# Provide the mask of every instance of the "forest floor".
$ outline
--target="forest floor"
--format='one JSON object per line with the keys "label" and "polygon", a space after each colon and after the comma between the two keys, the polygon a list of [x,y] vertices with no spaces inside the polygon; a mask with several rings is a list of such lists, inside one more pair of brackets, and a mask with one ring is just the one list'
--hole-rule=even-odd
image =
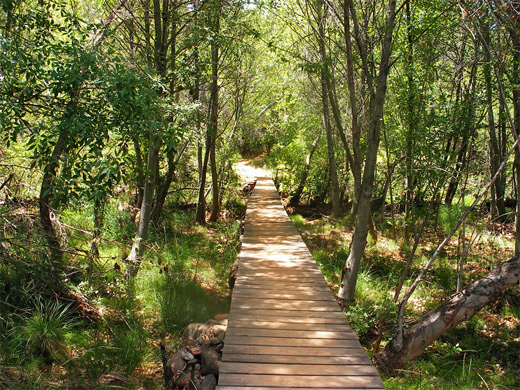
{"label": "forest floor", "polygon": [[[164,387],[159,342],[165,342],[170,350],[179,344],[181,331],[191,322],[200,322],[229,311],[229,291],[227,279],[240,247],[239,222],[245,211],[246,198],[240,193],[240,186],[258,176],[269,174],[262,170],[261,158],[239,161],[235,168],[238,174],[234,196],[227,199],[220,222],[203,226],[193,224],[194,210],[191,206],[168,205],[163,220],[151,230],[145,257],[137,278],[130,283],[124,279],[124,259],[128,251],[128,243],[135,233],[134,213],[129,204],[131,200],[122,197],[107,206],[103,243],[100,256],[91,275],[86,274],[92,223],[90,205],[63,210],[58,221],[67,251],[62,283],[55,283],[37,228],[38,224],[36,202],[1,203],[2,230],[6,239],[0,246],[0,389],[160,389]],[[384,378],[388,389],[520,389],[520,286],[515,286],[497,302],[435,342],[421,358],[413,362],[395,378]],[[392,303],[393,291],[409,247],[395,238],[389,216],[377,220],[378,239],[370,238],[359,279],[356,303],[347,310],[347,316],[369,354],[379,351],[392,336],[396,305]],[[333,291],[337,289],[342,268],[347,257],[353,222],[347,218],[331,221],[326,205],[290,209],[291,218],[301,233]],[[477,214],[468,221],[467,240],[470,249],[466,263],[464,282],[480,277],[496,264],[512,255],[514,231],[510,224],[490,223],[485,214]],[[456,281],[456,262],[460,257],[462,246],[460,234],[446,249],[409,306],[407,320],[412,321],[453,294]],[[420,245],[411,274],[415,275],[459,214],[453,207],[440,209],[436,224],[432,223]],[[396,225],[396,237],[402,237],[402,230]]]}
{"label": "forest floor", "polygon": [[[385,386],[390,389],[520,389],[520,287],[516,286],[503,295],[500,300],[449,332],[427,348],[422,357],[412,362],[395,377],[385,377]],[[392,337],[395,326],[396,306],[393,302],[394,290],[405,262],[409,248],[402,240],[395,239],[390,219],[387,215],[384,219],[376,221],[379,230],[377,240],[370,236],[359,278],[355,303],[345,311],[352,327],[357,332],[364,347],[370,355],[381,350]],[[330,220],[327,206],[314,207],[305,206],[289,210],[291,217],[319,265],[333,291],[338,291],[342,269],[348,255],[348,246],[351,240],[353,224],[349,218]],[[510,259],[513,252],[514,227],[510,224],[489,222],[488,216],[475,216],[469,221],[466,237],[469,250],[466,261],[463,281],[466,286],[470,281],[485,275],[494,265]],[[411,299],[406,314],[406,321],[410,323],[454,294],[457,281],[457,264],[462,252],[462,235],[458,234],[445,249],[440,259],[428,273],[428,279]],[[455,213],[447,207],[441,206],[437,223],[427,227],[426,232],[419,246],[411,272],[405,284],[406,288],[451,228]],[[395,237],[403,237],[402,230],[396,226]]]}

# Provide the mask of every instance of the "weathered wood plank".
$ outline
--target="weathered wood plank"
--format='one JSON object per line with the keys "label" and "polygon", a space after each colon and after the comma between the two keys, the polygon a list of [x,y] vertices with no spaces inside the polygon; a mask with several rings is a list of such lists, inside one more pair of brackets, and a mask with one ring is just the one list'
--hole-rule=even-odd
{"label": "weathered wood plank", "polygon": [[310,301],[302,299],[300,300],[285,301],[269,299],[264,300],[260,299],[245,299],[240,296],[233,300],[231,307],[236,310],[241,309],[251,309],[255,310],[259,309],[272,310],[272,309],[279,310],[288,310],[292,311],[296,310],[300,311],[302,310],[325,311],[339,311],[339,307],[335,301]]}
{"label": "weathered wood plank", "polygon": [[[239,389],[250,390],[272,390],[281,387],[269,387],[247,386],[247,387],[240,385],[236,386],[217,386],[215,390],[235,390]],[[362,388],[350,388],[347,390],[377,390],[384,389],[384,387],[366,387]],[[307,390],[316,389],[316,387],[291,387],[290,390]],[[321,387],[320,385],[319,390],[334,390],[338,388],[326,387]]]}
{"label": "weathered wood plank", "polygon": [[249,202],[236,282],[234,288],[219,380],[218,390],[243,389],[247,390],[300,389],[384,389],[381,380],[347,321],[324,278],[301,237],[283,209],[272,181],[268,180],[259,180]]}
{"label": "weathered wood plank", "polygon": [[271,346],[243,345],[244,344],[231,344],[232,341],[227,340],[223,350],[225,358],[226,354],[236,355],[244,354],[259,355],[273,355],[290,357],[295,356],[335,357],[354,356],[365,358],[367,362],[370,362],[364,350],[363,350],[358,342],[351,341],[349,346],[344,346],[327,348],[317,347],[311,347],[307,346],[303,347],[287,346],[289,347]]}
{"label": "weathered wood plank", "polygon": [[289,337],[284,338],[276,337],[266,337],[244,336],[235,336],[231,340],[227,339],[225,343],[232,343],[232,345],[248,345],[267,346],[290,347],[317,347],[326,348],[339,348],[343,347],[345,348],[359,346],[359,342],[356,338],[346,339],[301,339]]}
{"label": "weathered wood plank", "polygon": [[233,321],[259,321],[263,322],[272,321],[281,323],[294,324],[305,324],[314,325],[318,324],[323,325],[341,325],[345,326],[347,324],[346,319],[342,318],[328,318],[320,317],[316,318],[308,317],[299,317],[279,316],[275,318],[271,316],[264,316],[258,315],[254,313],[230,313],[229,323],[230,322],[229,326],[233,326]]}
{"label": "weathered wood plank", "polygon": [[305,293],[301,292],[300,294],[271,291],[259,290],[261,291],[251,291],[251,289],[242,289],[234,288],[233,295],[239,299],[257,298],[258,299],[271,299],[269,298],[280,300],[298,300],[302,299],[308,301],[331,301],[331,299],[334,299],[329,292],[311,292]]}
{"label": "weathered wood plank", "polygon": [[244,315],[245,314],[249,316],[267,317],[274,320],[278,320],[280,318],[294,317],[307,318],[328,318],[339,319],[343,320],[344,318],[343,314],[338,311],[331,311],[319,312],[312,310],[297,310],[291,311],[287,310],[255,309],[253,313],[251,309],[235,309],[231,306],[230,316],[234,314],[240,315],[240,314]]}
{"label": "weathered wood plank", "polygon": [[379,377],[375,376],[347,375],[334,377],[333,379],[326,376],[298,375],[268,375],[246,374],[227,374],[219,377],[219,385],[223,386],[232,385],[240,385],[244,387],[258,386],[283,388],[304,387],[312,384],[314,388],[318,388],[327,387],[337,389],[366,388],[384,388]]}
{"label": "weathered wood plank", "polygon": [[358,376],[378,376],[377,370],[372,365],[351,365],[347,366],[341,365],[329,365],[295,364],[293,361],[282,364],[272,363],[228,362],[222,362],[219,369],[219,373],[224,374],[248,374],[271,375],[293,375],[330,376],[355,375]]}
{"label": "weathered wood plank", "polygon": [[346,329],[350,330],[346,323],[340,325],[319,323],[299,322],[292,323],[275,321],[260,321],[255,318],[247,320],[233,320],[232,323],[228,325],[228,329],[268,329],[289,330],[293,330],[300,331],[298,330],[315,331],[325,331],[338,332],[345,331]]}
{"label": "weathered wood plank", "polygon": [[353,339],[357,339],[356,335],[352,330],[336,331],[320,331],[273,329],[245,328],[234,328],[227,328],[226,337],[245,337],[243,336],[253,337],[288,338],[309,339],[327,339],[334,340]]}
{"label": "weathered wood plank", "polygon": [[240,354],[226,354],[224,362],[262,363],[281,364],[299,364],[322,365],[339,365],[343,366],[350,365],[367,365],[373,367],[370,361],[366,359],[366,355],[354,356],[296,356],[274,355],[241,354]]}

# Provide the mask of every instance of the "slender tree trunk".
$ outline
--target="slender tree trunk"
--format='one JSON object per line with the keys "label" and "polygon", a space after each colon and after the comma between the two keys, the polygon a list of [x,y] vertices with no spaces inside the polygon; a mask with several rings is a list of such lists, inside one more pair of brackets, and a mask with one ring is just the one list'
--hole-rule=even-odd
{"label": "slender tree trunk", "polygon": [[393,339],[374,359],[381,368],[392,374],[397,370],[403,368],[412,360],[421,355],[426,347],[432,344],[435,340],[460,323],[469,319],[485,306],[496,301],[507,289],[520,281],[520,258],[518,256],[499,266],[484,277],[475,282],[466,289],[424,316],[416,323],[403,331],[403,337]]}
{"label": "slender tree trunk", "polygon": [[392,44],[396,13],[396,0],[390,0],[388,6],[385,33],[382,45],[381,61],[375,88],[374,98],[371,102],[371,118],[367,141],[366,159],[364,169],[357,217],[348,259],[343,270],[342,280],[337,296],[348,301],[353,301],[360,264],[366,246],[370,213],[370,205],[377,162],[377,152],[379,147],[381,126],[387,83],[387,78],[390,68],[390,58],[392,50]]}
{"label": "slender tree trunk", "polygon": [[351,216],[355,217],[358,209],[358,202],[361,191],[361,153],[360,149],[361,131],[358,115],[358,108],[355,81],[354,80],[354,65],[350,26],[350,10],[353,6],[350,0],[344,0],[343,6],[344,28],[344,35],[346,50],[347,74],[347,78],[349,93],[349,100],[351,109],[352,127],[352,143],[353,153],[351,165],[351,169],[354,180],[354,193],[351,211]]}
{"label": "slender tree trunk", "polygon": [[144,191],[145,179],[145,168],[142,154],[141,147],[136,137],[133,141],[134,143],[134,148],[136,156],[136,170],[137,174],[136,175],[137,197],[135,204],[136,209],[140,209],[141,208]]}
{"label": "slender tree trunk", "polygon": [[208,123],[206,133],[206,148],[201,173],[201,178],[199,188],[199,194],[195,219],[197,223],[205,224],[205,186],[208,163],[210,159],[210,169],[212,176],[212,196],[213,194],[211,213],[209,219],[211,221],[216,221],[218,216],[219,208],[219,194],[218,175],[216,159],[216,142],[218,119],[218,96],[219,98],[218,84],[219,46],[217,36],[220,32],[220,23],[221,5],[219,1],[213,1],[210,5],[214,7],[213,11],[211,28],[214,36],[211,42],[212,74],[210,89],[210,95],[208,119]]}
{"label": "slender tree trunk", "polygon": [[150,142],[146,171],[146,175],[143,199],[140,211],[140,215],[138,227],[131,251],[127,258],[128,266],[126,275],[128,279],[135,277],[137,274],[141,263],[141,259],[144,251],[144,244],[148,235],[153,201],[156,182],[156,172],[159,158],[160,140],[154,137]]}
{"label": "slender tree trunk", "polygon": [[[218,88],[218,77],[219,47],[217,39],[213,39],[211,47],[212,59],[212,82],[210,88],[210,112],[208,132],[210,136],[210,159],[212,183],[212,203],[211,212],[209,217],[209,221],[213,222],[217,220],[220,208],[219,195],[219,187],[216,154],[216,144],[218,121],[219,89]],[[217,4],[216,14],[214,24],[214,33],[219,35],[220,29],[220,5]]]}
{"label": "slender tree trunk", "polygon": [[48,244],[53,261],[57,266],[62,262],[62,256],[61,245],[52,224],[50,204],[54,185],[59,165],[59,158],[65,151],[69,139],[66,131],[60,134],[60,135],[55,145],[49,162],[44,169],[41,187],[40,191],[39,204],[40,221]]}
{"label": "slender tree trunk", "polygon": [[315,139],[306,157],[305,163],[301,179],[298,186],[294,192],[290,195],[290,199],[288,203],[288,207],[295,207],[299,205],[299,202],[305,186],[308,176],[311,164],[311,160],[313,155],[316,150],[319,143],[319,139],[321,138],[321,132]]}
{"label": "slender tree trunk", "polygon": [[332,191],[333,218],[338,218],[340,215],[340,195],[334,147],[334,141],[330,122],[329,99],[329,95],[331,91],[327,88],[328,83],[330,83],[328,67],[328,59],[324,40],[325,36],[323,10],[323,0],[317,0],[318,24],[318,39],[321,62],[321,84],[323,111],[323,121],[326,133],[328,155],[329,169]]}
{"label": "slender tree trunk", "polygon": [[172,182],[175,175],[176,164],[174,158],[174,150],[172,149],[167,153],[168,165],[168,170],[165,176],[163,181],[158,185],[157,190],[156,199],[153,206],[151,217],[153,222],[157,223],[162,213],[168,192]]}
{"label": "slender tree trunk", "polygon": [[[511,38],[513,45],[513,69],[512,74],[513,96],[513,113],[514,117],[513,122],[513,134],[516,140],[520,135],[520,55],[520,37],[518,30],[520,27],[520,22],[518,15],[514,15],[514,26],[517,28],[510,31]],[[520,255],[520,172],[520,147],[515,149],[516,190],[516,219],[515,223],[516,227],[515,248],[515,254],[516,256]]]}
{"label": "slender tree trunk", "polygon": [[406,0],[406,8],[405,6],[407,29],[407,46],[408,52],[406,64],[407,80],[408,87],[407,96],[407,110],[406,114],[407,118],[406,147],[406,153],[405,157],[406,161],[405,168],[406,172],[405,177],[405,203],[404,238],[405,244],[409,242],[410,229],[408,222],[410,218],[410,211],[413,207],[414,197],[414,183],[413,170],[415,142],[415,132],[417,119],[415,113],[415,86],[414,69],[413,46],[414,37],[413,34],[413,24],[410,6],[410,0]]}
{"label": "slender tree trunk", "polygon": [[106,198],[101,199],[96,199],[94,202],[94,222],[93,235],[90,250],[89,263],[87,272],[90,277],[94,267],[94,262],[99,259],[99,242],[102,236],[104,219],[106,202]]}
{"label": "slender tree trunk", "polygon": [[474,62],[470,75],[469,87],[468,88],[463,99],[463,105],[465,108],[463,117],[460,124],[462,132],[462,141],[461,146],[457,155],[457,160],[453,175],[449,183],[445,198],[445,202],[447,205],[451,205],[457,191],[462,174],[468,161],[468,149],[472,139],[476,133],[475,118],[475,111],[473,102],[476,83],[476,79],[478,67],[478,63]]}

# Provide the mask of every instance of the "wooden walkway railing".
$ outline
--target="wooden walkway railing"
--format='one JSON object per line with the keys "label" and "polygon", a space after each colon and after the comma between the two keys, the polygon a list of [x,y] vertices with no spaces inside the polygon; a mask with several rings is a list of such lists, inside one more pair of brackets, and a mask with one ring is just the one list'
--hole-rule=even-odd
{"label": "wooden walkway railing", "polygon": [[218,390],[244,389],[248,390],[287,389],[384,389],[381,379],[348,324],[310,253],[284,210],[273,182],[266,178],[259,178],[249,202],[246,218],[246,225],[236,282],[233,292],[228,326],[220,369]]}

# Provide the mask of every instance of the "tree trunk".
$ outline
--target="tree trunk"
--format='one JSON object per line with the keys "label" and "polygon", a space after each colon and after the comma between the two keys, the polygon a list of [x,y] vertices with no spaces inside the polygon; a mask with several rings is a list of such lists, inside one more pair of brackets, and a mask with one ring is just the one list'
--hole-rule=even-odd
{"label": "tree trunk", "polygon": [[306,183],[310,168],[312,156],[317,148],[319,141],[321,137],[321,132],[315,139],[308,154],[307,154],[305,163],[301,179],[298,186],[294,192],[290,194],[288,205],[290,207],[295,207],[299,205],[300,199],[304,189]]}
{"label": "tree trunk", "polygon": [[[483,47],[486,61],[484,65],[484,75],[486,90],[486,101],[488,113],[489,145],[490,177],[494,176],[498,169],[502,160],[502,157],[499,145],[499,141],[497,136],[496,125],[493,108],[493,92],[492,69],[492,57],[490,51],[489,23],[486,22],[482,24],[482,29]],[[496,181],[494,185],[491,189],[491,214],[494,219],[505,214],[505,200],[504,181],[501,175]]]}
{"label": "tree trunk", "polygon": [[154,137],[150,142],[146,171],[146,175],[143,199],[140,211],[140,215],[138,227],[131,251],[126,260],[128,262],[128,266],[126,275],[128,279],[135,277],[137,274],[140,266],[142,255],[144,251],[144,243],[147,239],[151,217],[152,206],[156,182],[156,172],[159,158],[160,140]]}
{"label": "tree trunk", "polygon": [[361,191],[361,153],[360,149],[361,131],[358,115],[358,107],[356,93],[356,88],[354,78],[354,65],[350,26],[350,10],[352,6],[351,0],[344,0],[343,16],[344,18],[344,37],[346,49],[347,76],[352,123],[352,143],[353,153],[351,165],[351,169],[354,180],[354,193],[351,211],[351,216],[355,217],[357,215],[358,203]]}
{"label": "tree trunk", "polygon": [[90,251],[89,262],[87,273],[90,277],[94,267],[94,262],[99,259],[99,244],[100,238],[101,240],[104,219],[106,202],[106,198],[101,199],[96,199],[94,202],[94,223],[93,234]]}
{"label": "tree trunk", "polygon": [[200,178],[199,193],[195,220],[198,223],[205,224],[205,210],[206,206],[205,199],[205,184],[209,158],[210,160],[210,168],[212,176],[212,196],[213,194],[211,213],[209,219],[211,221],[216,221],[218,216],[219,208],[219,194],[218,175],[216,161],[216,142],[218,119],[218,78],[219,48],[217,36],[220,32],[220,21],[221,5],[218,0],[209,5],[214,6],[211,29],[214,35],[211,41],[212,76],[210,88],[210,96],[207,128],[206,133],[206,148]]}
{"label": "tree trunk", "polygon": [[[513,113],[514,117],[513,122],[513,134],[516,140],[520,135],[520,54],[520,37],[518,33],[518,29],[520,26],[520,21],[517,16],[515,16],[514,23],[516,29],[511,30],[511,37],[513,45],[513,68],[512,75],[513,95]],[[516,227],[515,248],[515,254],[516,256],[520,255],[520,201],[520,151],[518,146],[515,150],[516,187],[516,195],[517,199],[516,208],[516,219],[515,223]]]}
{"label": "tree trunk", "polygon": [[156,199],[154,203],[152,211],[151,218],[154,223],[157,223],[162,213],[167,195],[172,182],[175,175],[176,164],[174,158],[174,150],[172,149],[167,153],[168,165],[168,170],[164,179],[158,186],[157,191]]}
{"label": "tree trunk", "polygon": [[331,183],[333,200],[332,201],[333,210],[332,217],[337,219],[340,215],[340,195],[334,147],[334,141],[330,122],[329,99],[330,90],[327,88],[327,84],[330,83],[328,67],[328,62],[324,39],[325,39],[323,11],[323,0],[317,0],[318,22],[318,39],[321,62],[321,86],[323,110],[323,121],[326,133],[330,179]]}
{"label": "tree trunk", "polygon": [[[455,196],[461,179],[462,173],[466,166],[469,158],[468,153],[469,146],[476,132],[475,119],[475,110],[473,102],[475,98],[474,92],[476,87],[478,63],[474,62],[470,73],[470,77],[468,89],[465,92],[462,105],[465,108],[463,112],[462,119],[459,119],[462,136],[462,141],[461,146],[457,155],[457,160],[453,174],[448,186],[445,198],[445,202],[447,205],[451,205]],[[478,47],[474,50],[478,53]]]}
{"label": "tree trunk", "polygon": [[49,162],[44,169],[40,192],[39,203],[40,220],[45,237],[47,241],[53,262],[57,265],[61,264],[62,256],[61,245],[52,225],[50,205],[51,198],[59,164],[59,158],[65,150],[68,140],[68,136],[67,132],[60,133],[60,135],[54,148]]}
{"label": "tree trunk", "polygon": [[339,297],[348,301],[353,300],[360,265],[366,245],[369,226],[370,206],[373,190],[373,186],[377,162],[377,155],[380,139],[380,135],[387,82],[387,78],[390,68],[390,58],[392,50],[392,44],[396,13],[396,0],[389,0],[387,18],[384,39],[382,45],[381,62],[376,83],[374,97],[371,101],[371,118],[367,141],[367,149],[357,216],[349,256],[343,270],[342,280],[338,293]]}
{"label": "tree trunk", "polygon": [[403,338],[395,337],[374,359],[378,366],[392,374],[397,370],[405,367],[409,362],[422,354],[425,348],[431,344],[439,337],[460,323],[469,319],[485,306],[496,301],[507,289],[520,281],[520,258],[518,256],[499,266],[487,275],[475,282],[462,292],[425,315],[416,323],[403,331]]}
{"label": "tree trunk", "polygon": [[143,198],[145,181],[145,168],[142,155],[141,148],[137,139],[138,138],[134,138],[133,143],[134,141],[134,148],[136,155],[136,175],[137,197],[134,205],[137,209],[141,208]]}
{"label": "tree trunk", "polygon": [[[413,45],[414,38],[413,33],[413,23],[409,0],[407,0],[405,9],[406,15],[407,39],[407,49],[408,51],[406,63],[406,68],[408,89],[406,98],[407,102],[406,122],[407,126],[406,138],[406,153],[405,157],[406,161],[405,168],[405,207],[404,230],[404,241],[407,245],[409,241],[410,229],[408,221],[410,220],[411,209],[413,209],[414,195],[414,183],[413,170],[415,146],[415,136],[417,125],[417,119],[415,113],[415,87],[414,68]],[[412,225],[414,225],[415,214],[412,214]]]}

